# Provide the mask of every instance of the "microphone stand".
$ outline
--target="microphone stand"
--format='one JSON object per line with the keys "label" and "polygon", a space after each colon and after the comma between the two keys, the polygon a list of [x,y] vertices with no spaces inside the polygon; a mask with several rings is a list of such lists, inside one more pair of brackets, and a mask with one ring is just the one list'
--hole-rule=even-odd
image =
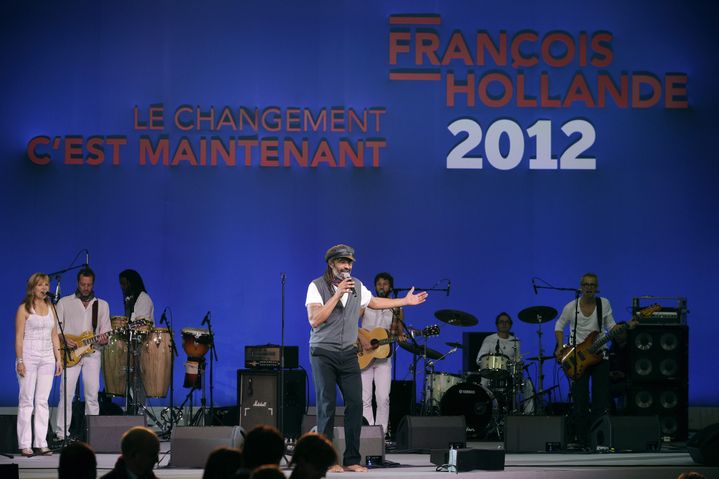
{"label": "microphone stand", "polygon": [[285,293],[286,275],[283,271],[281,274],[281,338],[280,353],[279,391],[278,424],[277,429],[280,430],[284,437],[287,438],[287,436],[284,425],[284,407],[285,363],[284,349],[285,345]]}
{"label": "microphone stand", "polygon": [[[63,423],[62,440],[58,448],[62,449],[70,443],[68,436],[67,411],[68,406],[67,395],[67,377],[66,370],[70,352],[64,332],[64,327],[58,315],[55,303],[59,300],[59,295],[55,295],[55,301],[50,302],[55,317],[59,332],[59,336],[62,342],[61,347],[63,351],[62,356],[63,369],[62,376]],[[57,284],[56,288],[59,294],[60,288],[61,277],[59,273],[54,273]],[[72,270],[77,268],[68,268]]]}
{"label": "microphone stand", "polygon": [[[174,361],[178,354],[175,343],[172,323],[172,319],[168,320],[164,311],[160,319],[160,324],[164,323],[168,326],[170,333],[171,359],[170,395],[169,418],[163,418],[161,413],[161,418],[169,422],[169,425],[164,432],[166,434],[170,434],[175,424],[174,390]],[[172,318],[172,313],[170,309],[170,318]]]}
{"label": "microphone stand", "polygon": [[[416,387],[417,381],[416,382],[417,371],[417,361],[418,355],[414,352],[418,347],[416,340],[404,321],[400,319],[399,321],[402,328],[415,347],[413,350],[412,369],[412,390],[410,408],[411,414],[415,414],[417,407]],[[424,400],[424,387],[423,389],[423,402]]]}

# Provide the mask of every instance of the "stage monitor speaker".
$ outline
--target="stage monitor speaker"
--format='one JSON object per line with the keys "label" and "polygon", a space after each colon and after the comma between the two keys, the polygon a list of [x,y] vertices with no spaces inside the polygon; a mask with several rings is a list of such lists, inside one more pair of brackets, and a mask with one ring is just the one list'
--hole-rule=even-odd
{"label": "stage monitor speaker", "polygon": [[93,448],[96,453],[121,453],[121,439],[124,433],[131,428],[137,426],[146,426],[146,419],[144,415],[130,416],[110,416],[88,415],[85,419],[87,441]]}
{"label": "stage monitor speaker", "polygon": [[479,368],[476,362],[477,355],[485,338],[494,332],[463,332],[463,346],[462,350],[463,364],[463,368],[464,372],[478,372]]}
{"label": "stage monitor speaker", "polygon": [[562,416],[510,416],[505,416],[505,452],[546,452],[562,450],[566,449],[566,417]]}
{"label": "stage monitor speaker", "polygon": [[4,479],[19,479],[19,468],[18,464],[0,464],[0,476]]}
{"label": "stage monitor speaker", "polygon": [[614,416],[604,415],[595,421],[590,430],[591,444],[593,448],[602,447],[608,448],[618,452],[647,452],[658,451],[661,447],[660,424],[658,416]]}
{"label": "stage monitor speaker", "polygon": [[682,384],[673,382],[661,382],[657,383],[635,383],[630,386],[627,399],[627,411],[634,415],[657,415],[660,421],[661,435],[675,441],[686,440],[688,435],[688,390],[686,382]]}
{"label": "stage monitor speaker", "polygon": [[708,426],[696,433],[687,443],[687,449],[694,462],[700,464],[708,466],[719,466],[719,422]]}
{"label": "stage monitor speaker", "polygon": [[208,457],[212,451],[220,447],[241,448],[244,442],[244,432],[240,426],[222,426],[206,427],[178,426],[173,429],[171,436],[171,454],[170,467],[204,468]]}
{"label": "stage monitor speaker", "polygon": [[392,380],[390,394],[390,404],[388,432],[392,438],[396,438],[396,433],[400,422],[403,417],[414,413],[416,395],[413,388],[413,382],[404,380]]}
{"label": "stage monitor speaker", "polygon": [[688,369],[688,327],[681,325],[669,325],[657,326],[641,325],[629,331],[628,341],[630,366],[629,371],[632,384],[639,382],[682,382],[686,380]]}
{"label": "stage monitor speaker", "polygon": [[8,453],[12,454],[18,451],[17,428],[17,415],[0,415],[0,452]]}
{"label": "stage monitor speaker", "polygon": [[[505,451],[503,450],[461,448],[456,450],[456,468],[457,472],[461,472],[475,470],[504,470],[505,462]],[[430,461],[437,466],[443,466],[448,464],[449,458],[449,449],[433,449],[430,454]]]}
{"label": "stage monitor speaker", "polygon": [[[360,464],[366,464],[366,460],[367,456],[381,456],[383,463],[385,454],[384,432],[382,426],[362,426],[359,445],[361,458]],[[333,435],[333,445],[338,456],[341,465],[346,444],[344,427],[335,427]]]}
{"label": "stage monitor speaker", "polygon": [[[317,425],[316,406],[311,406],[307,408],[307,413],[303,415],[302,421],[302,425],[301,430],[302,434],[315,430]],[[334,425],[336,427],[340,426],[344,427],[344,406],[337,406],[335,410],[335,414]]]}
{"label": "stage monitor speaker", "polygon": [[306,408],[306,372],[302,369],[284,371],[284,406],[283,425],[278,424],[278,409],[280,405],[279,395],[280,391],[279,384],[280,371],[272,370],[249,370],[238,369],[237,375],[239,423],[247,432],[259,424],[267,424],[278,428],[287,438],[298,438],[301,434],[302,417]]}
{"label": "stage monitor speaker", "polygon": [[450,444],[463,443],[467,441],[465,416],[406,416],[400,421],[396,438],[398,451],[417,450],[423,451],[425,450],[449,448]]}

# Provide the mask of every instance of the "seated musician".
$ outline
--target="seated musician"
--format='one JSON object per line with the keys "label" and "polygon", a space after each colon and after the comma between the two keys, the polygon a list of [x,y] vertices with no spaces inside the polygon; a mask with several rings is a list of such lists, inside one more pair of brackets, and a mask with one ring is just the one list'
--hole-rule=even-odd
{"label": "seated musician", "polygon": [[[521,354],[520,341],[510,332],[513,322],[508,313],[500,311],[495,320],[497,332],[487,336],[483,341],[476,358],[476,362],[478,366],[482,367],[482,362],[481,358],[486,355],[504,355],[509,362],[513,362],[515,365],[520,363],[521,359]],[[494,380],[483,377],[481,381],[482,385],[491,389],[498,389],[509,390],[511,386],[508,381],[516,380],[524,384],[517,384],[525,398],[532,397],[534,389],[530,381],[523,382],[521,376],[522,371],[517,371],[519,378],[508,378]],[[525,413],[531,413],[534,409],[532,401],[526,401],[520,409]],[[510,364],[507,364],[507,374],[509,375],[512,369]]]}

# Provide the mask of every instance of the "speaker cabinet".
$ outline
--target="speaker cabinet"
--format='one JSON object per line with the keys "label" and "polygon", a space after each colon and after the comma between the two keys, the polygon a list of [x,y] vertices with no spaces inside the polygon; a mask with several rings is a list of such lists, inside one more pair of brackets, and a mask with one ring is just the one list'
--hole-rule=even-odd
{"label": "speaker cabinet", "polygon": [[278,420],[280,401],[280,391],[279,384],[280,372],[273,370],[255,370],[239,369],[237,373],[238,399],[239,423],[247,432],[259,424],[267,424],[278,428],[287,438],[298,438],[301,434],[302,417],[306,407],[306,372],[302,369],[284,371],[284,399],[283,424],[279,424]]}
{"label": "speaker cabinet", "polygon": [[17,429],[17,415],[0,415],[0,452],[13,453],[18,450]]}
{"label": "speaker cabinet", "polygon": [[566,449],[566,418],[562,416],[505,416],[505,452],[546,452]]}
{"label": "speaker cabinet", "polygon": [[0,476],[4,479],[19,479],[19,468],[18,464],[0,464]]}
{"label": "speaker cabinet", "polygon": [[630,331],[628,340],[630,364],[629,372],[631,383],[644,382],[678,382],[686,380],[688,369],[688,326],[676,325],[653,326],[641,325]]}
{"label": "speaker cabinet", "polygon": [[402,418],[413,413],[415,409],[416,397],[414,390],[412,381],[398,380],[392,380],[390,394],[390,404],[388,432],[392,438],[396,438],[396,433],[400,422]]}
{"label": "speaker cabinet", "polygon": [[216,426],[212,427],[174,427],[171,436],[171,450],[170,467],[204,468],[210,453],[216,449],[222,447],[240,448],[244,442],[244,433],[240,426]]}
{"label": "speaker cabinet", "polygon": [[482,344],[483,340],[494,332],[463,332],[463,347],[462,351],[463,363],[463,368],[464,372],[478,372],[479,368],[476,362],[477,356]]}
{"label": "speaker cabinet", "polygon": [[[366,464],[366,456],[381,456],[383,463],[385,455],[384,452],[385,448],[384,439],[384,434],[382,426],[362,426],[360,438],[360,444],[361,464]],[[337,454],[341,465],[346,445],[345,432],[344,427],[335,427],[333,435],[333,445]]]}
{"label": "speaker cabinet", "polygon": [[603,447],[610,448],[617,452],[643,452],[658,451],[661,447],[660,424],[658,416],[614,416],[605,415],[596,420],[590,431],[592,448]]}
{"label": "speaker cabinet", "polygon": [[719,423],[717,423],[706,427],[695,434],[687,443],[687,449],[694,462],[700,464],[708,466],[719,466]]}
{"label": "speaker cabinet", "polygon": [[92,446],[96,453],[121,453],[121,439],[124,433],[131,428],[137,426],[146,426],[146,420],[144,415],[140,416],[109,416],[89,415],[85,418],[87,442]]}
{"label": "speaker cabinet", "polygon": [[688,396],[687,385],[676,382],[662,382],[658,383],[635,383],[630,386],[627,401],[627,410],[630,414],[639,415],[659,416],[661,435],[676,440],[686,440],[688,433]]}
{"label": "speaker cabinet", "polygon": [[396,437],[397,447],[399,451],[414,450],[448,449],[450,444],[457,443],[467,443],[465,416],[405,416],[400,422]]}
{"label": "speaker cabinet", "polygon": [[[315,406],[311,406],[307,408],[307,413],[303,415],[302,421],[302,425],[301,430],[302,434],[312,431],[317,425],[317,415]],[[334,427],[344,427],[344,406],[337,406],[335,410]]]}
{"label": "speaker cabinet", "polygon": [[[465,448],[456,449],[456,468],[457,472],[461,472],[475,470],[504,470],[505,462],[505,450],[499,450],[477,449]],[[430,456],[430,461],[437,466],[443,466],[448,464],[449,460],[449,449],[436,449],[431,451]]]}

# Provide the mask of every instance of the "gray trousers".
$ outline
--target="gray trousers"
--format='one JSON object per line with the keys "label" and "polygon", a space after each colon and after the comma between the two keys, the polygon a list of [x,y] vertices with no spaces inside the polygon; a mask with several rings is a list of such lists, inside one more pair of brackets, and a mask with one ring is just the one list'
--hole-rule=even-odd
{"label": "gray trousers", "polygon": [[345,406],[344,426],[345,430],[345,449],[343,459],[344,467],[361,463],[359,448],[362,420],[362,386],[360,369],[355,348],[342,351],[330,351],[315,347],[310,347],[310,360],[316,393],[317,423],[317,430],[332,440],[336,405],[336,390],[338,386],[344,400]]}

